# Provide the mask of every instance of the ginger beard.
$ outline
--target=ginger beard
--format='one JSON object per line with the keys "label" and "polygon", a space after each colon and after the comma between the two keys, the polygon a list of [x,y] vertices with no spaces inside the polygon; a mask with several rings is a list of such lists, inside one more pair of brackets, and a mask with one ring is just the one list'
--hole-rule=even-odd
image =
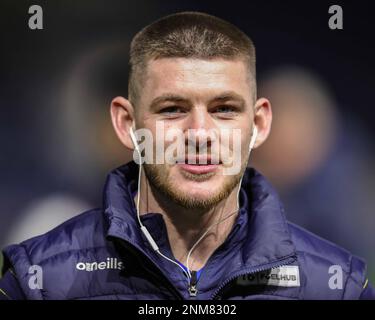
{"label": "ginger beard", "polygon": [[[211,209],[223,200],[229,197],[231,193],[240,182],[243,175],[247,167],[248,161],[247,155],[241,155],[241,168],[237,174],[229,175],[224,175],[222,169],[212,172],[201,174],[193,174],[178,168],[178,164],[143,164],[146,177],[152,189],[157,191],[178,205],[187,209],[206,210]],[[210,187],[209,193],[205,195],[189,192],[180,187],[185,183],[196,182],[197,186],[218,177],[220,182],[215,184],[215,188]],[[177,174],[179,179],[179,182],[176,178]]]}

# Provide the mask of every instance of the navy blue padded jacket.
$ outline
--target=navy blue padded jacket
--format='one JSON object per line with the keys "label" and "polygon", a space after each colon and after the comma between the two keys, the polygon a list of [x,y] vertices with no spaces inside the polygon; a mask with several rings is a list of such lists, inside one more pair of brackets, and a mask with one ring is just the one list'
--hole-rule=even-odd
{"label": "navy blue padded jacket", "polygon": [[[240,197],[241,207],[234,226],[226,240],[212,255],[203,268],[195,284],[196,296],[192,295],[189,289],[191,284],[182,270],[153,251],[141,232],[137,221],[134,200],[137,190],[138,167],[133,161],[109,173],[104,192],[103,208],[90,210],[75,217],[45,234],[3,249],[5,260],[5,275],[0,281],[0,298],[5,299],[224,299],[375,299],[375,294],[366,277],[366,265],[363,260],[344,249],[286,221],[278,195],[263,176],[254,169],[247,169],[242,182]],[[148,213],[140,217],[163,253],[174,260],[161,213]]]}

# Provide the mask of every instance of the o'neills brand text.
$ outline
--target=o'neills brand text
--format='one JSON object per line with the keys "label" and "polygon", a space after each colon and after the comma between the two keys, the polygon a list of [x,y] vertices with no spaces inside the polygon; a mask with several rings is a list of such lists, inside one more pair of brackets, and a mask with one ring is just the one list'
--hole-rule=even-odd
{"label": "o'neills brand text", "polygon": [[110,269],[121,270],[124,268],[123,264],[124,263],[116,258],[107,257],[106,261],[97,262],[78,262],[76,265],[76,269],[80,270],[81,271],[87,271],[106,270]]}

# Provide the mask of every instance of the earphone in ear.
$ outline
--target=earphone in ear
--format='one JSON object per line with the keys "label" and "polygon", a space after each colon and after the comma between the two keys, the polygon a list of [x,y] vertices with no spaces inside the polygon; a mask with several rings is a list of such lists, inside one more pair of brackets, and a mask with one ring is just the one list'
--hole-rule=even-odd
{"label": "earphone in ear", "polygon": [[139,148],[135,134],[133,130],[133,127],[131,127],[129,131],[132,142],[134,146],[134,147],[139,154]]}
{"label": "earphone in ear", "polygon": [[253,131],[249,147],[249,153],[252,150],[255,144],[258,132],[256,124],[255,126],[254,124]]}

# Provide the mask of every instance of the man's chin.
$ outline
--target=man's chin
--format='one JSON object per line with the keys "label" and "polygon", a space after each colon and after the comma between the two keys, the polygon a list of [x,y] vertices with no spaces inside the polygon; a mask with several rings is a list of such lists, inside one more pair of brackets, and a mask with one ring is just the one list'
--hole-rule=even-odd
{"label": "man's chin", "polygon": [[202,210],[207,210],[211,209],[224,199],[226,199],[239,182],[240,177],[236,177],[231,179],[225,178],[225,176],[221,175],[219,170],[201,174],[195,174],[174,166],[168,170],[162,170],[156,166],[150,165],[146,165],[145,170],[147,178],[153,188],[164,195],[167,199],[187,209]]}
{"label": "man's chin", "polygon": [[191,192],[191,190],[178,190],[178,192],[173,192],[169,194],[169,198],[177,204],[187,209],[200,210],[208,210],[212,208],[220,202],[224,198],[220,192],[209,192],[203,194],[196,192]]}

